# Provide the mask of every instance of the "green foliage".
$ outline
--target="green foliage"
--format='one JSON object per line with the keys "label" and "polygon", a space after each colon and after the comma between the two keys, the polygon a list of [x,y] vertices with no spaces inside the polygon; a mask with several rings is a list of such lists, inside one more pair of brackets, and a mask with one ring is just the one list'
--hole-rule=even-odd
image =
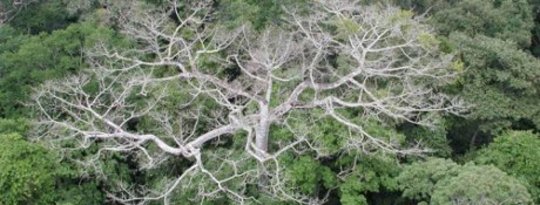
{"label": "green foliage", "polygon": [[217,6],[220,12],[220,21],[225,22],[226,25],[233,26],[247,23],[249,22],[258,30],[268,25],[278,24],[280,20],[280,16],[283,15],[282,7],[286,4],[288,8],[297,7],[305,5],[306,0],[219,0]]}
{"label": "green foliage", "polygon": [[493,166],[476,166],[471,164],[467,164],[460,170],[458,175],[454,177],[449,177],[438,182],[433,193],[430,204],[437,205],[468,204],[486,204],[500,204],[519,205],[532,204],[531,196],[527,191],[526,187],[516,179],[510,176]]}
{"label": "green foliage", "polygon": [[337,162],[338,164],[348,166],[354,165],[352,172],[347,176],[339,187],[341,203],[345,205],[368,204],[366,196],[369,192],[379,192],[383,190],[396,190],[398,186],[395,176],[396,177],[400,170],[395,159],[389,156],[364,156],[360,155],[360,157],[346,156],[342,156]]}
{"label": "green foliage", "polygon": [[[10,25],[25,33],[36,34],[43,32],[50,32],[54,30],[63,28],[70,24],[73,20],[77,19],[73,16],[69,15],[65,8],[66,8],[63,0],[39,0],[21,9],[20,11],[10,23]],[[2,0],[7,1],[11,3],[14,0]]]}
{"label": "green foliage", "polygon": [[54,199],[55,178],[58,174],[56,161],[54,156],[41,146],[29,143],[23,140],[21,136],[17,134],[8,134],[6,135],[0,135],[0,191],[0,204],[51,204]]}
{"label": "green foliage", "polygon": [[8,134],[12,133],[23,134],[28,130],[30,126],[27,120],[22,118],[14,119],[6,119],[0,118],[0,134]]}
{"label": "green foliage", "polygon": [[524,181],[528,188],[531,194],[535,199],[538,204],[540,201],[540,150],[540,137],[537,135],[529,131],[509,131],[495,138],[494,142],[485,148],[479,151],[477,156],[474,161],[481,164],[491,164],[513,176]]}
{"label": "green foliage", "polygon": [[[215,149],[206,149],[203,154],[204,162],[203,166],[209,173],[196,172],[186,176],[186,180],[192,181],[191,183],[183,184],[181,183],[170,197],[171,204],[203,204],[208,205],[217,204],[232,205],[238,203],[225,196],[228,193],[220,193],[214,196],[207,197],[200,194],[201,191],[207,192],[212,192],[220,189],[210,176],[210,172],[217,180],[222,180],[221,185],[234,192],[248,195],[257,198],[272,202],[267,204],[276,204],[276,199],[273,200],[266,198],[264,193],[257,192],[257,186],[261,179],[260,174],[252,171],[258,166],[257,161],[238,149],[234,150],[226,149],[218,145],[209,145]],[[178,177],[185,170],[194,163],[187,160],[174,159],[170,159],[157,169],[149,170],[144,177],[146,181],[145,185],[158,190],[164,190],[170,186],[170,182]],[[238,161],[231,161],[224,159],[224,156],[237,160]],[[236,173],[240,176],[233,177]]]}
{"label": "green foliage", "polygon": [[[332,202],[344,204],[374,204],[374,195],[385,196],[398,194],[421,204],[451,204],[455,202],[467,204],[532,204],[531,197],[540,203],[540,138],[531,131],[505,131],[490,144],[477,152],[461,143],[489,142],[491,136],[509,128],[540,129],[540,62],[532,53],[538,56],[540,51],[540,0],[362,0],[362,4],[382,5],[393,3],[406,9],[390,19],[393,24],[409,20],[427,12],[427,19],[441,36],[419,33],[418,39],[425,49],[437,47],[447,53],[457,53],[451,68],[463,74],[448,90],[459,95],[473,106],[468,116],[428,129],[405,123],[397,125],[383,119],[358,118],[355,114],[363,110],[337,111],[352,121],[361,124],[366,131],[388,142],[404,145],[420,142],[434,151],[430,156],[447,157],[453,154],[463,154],[482,166],[470,164],[460,165],[449,159],[431,158],[425,161],[409,158],[413,162],[401,168],[395,156],[359,154],[347,147],[356,136],[351,136],[348,129],[319,110],[308,113],[300,111],[288,115],[286,125],[272,125],[270,150],[277,150],[282,144],[293,142],[300,136],[304,137],[317,149],[317,153],[286,153],[278,158],[289,189],[313,197],[320,196],[330,190]],[[89,169],[70,162],[59,162],[60,158],[39,145],[25,141],[23,137],[30,128],[31,113],[25,104],[33,90],[43,82],[78,72],[88,66],[83,52],[98,43],[126,46],[132,45],[117,34],[116,20],[130,1],[80,0],[40,0],[21,9],[11,21],[0,28],[0,204],[105,204],[105,190],[120,193],[117,184],[132,184],[164,189],[193,162],[172,157],[164,160],[159,168],[142,171],[143,157],[133,154],[118,154],[104,153],[97,163],[101,170]],[[309,12],[306,0],[220,0],[214,2],[215,12],[205,26],[250,24],[258,30],[270,27],[278,28],[285,13],[283,8],[299,8]],[[234,174],[233,166],[223,162],[223,156],[241,159],[237,170],[253,170],[257,165],[256,161],[241,153],[245,145],[245,133],[235,133],[231,139],[220,139],[207,144],[204,151],[205,167],[212,172],[219,172],[218,179]],[[150,93],[146,96],[135,95],[130,99],[142,107],[146,106],[145,100],[156,97],[154,91],[163,89],[166,95],[157,107],[174,117],[190,99],[181,82],[173,82],[162,88],[148,88]],[[216,190],[216,186],[205,174],[190,176],[193,184],[177,189],[171,197],[171,203],[181,204],[198,202],[198,189]],[[250,172],[244,178],[227,181],[223,186],[255,197],[260,204],[288,204],[292,203],[271,198],[259,192],[257,185],[260,179]],[[340,41],[368,27],[346,18],[335,18],[328,21],[332,30],[340,35]],[[165,135],[160,123],[148,118],[141,118],[129,129],[135,132],[149,132]],[[219,75],[233,75],[230,68],[224,68],[209,55],[199,65]],[[346,75],[354,64],[351,60],[337,54],[333,62],[337,75]],[[211,115],[217,105],[206,98],[202,97],[194,103],[202,115]],[[286,96],[279,96],[289,87],[275,84],[271,104],[275,107]],[[88,159],[99,148],[93,145],[87,151],[73,152],[69,157]],[[235,204],[223,195],[210,199],[200,200],[204,204]],[[200,118],[196,132],[202,133],[207,130],[206,126],[215,118]],[[373,95],[384,96],[393,91],[385,88],[388,82],[376,81],[380,89]],[[323,94],[308,91],[299,96],[301,101]],[[167,0],[140,0],[159,7],[165,5]],[[159,76],[178,72],[172,69],[163,69],[152,74]],[[154,145],[147,145],[148,150],[154,155],[158,149]],[[397,198],[388,197],[389,204],[401,204]],[[12,7],[12,0],[0,0],[2,5]],[[90,91],[99,84],[95,83],[85,88]],[[298,75],[284,70],[283,76]],[[250,105],[244,112],[249,113],[254,105]],[[470,140],[471,135],[483,139]],[[402,31],[409,31],[405,22]],[[454,143],[453,151],[448,143]],[[378,56],[367,56],[374,60]]]}
{"label": "green foliage", "polygon": [[458,2],[461,0],[443,0],[445,1],[437,0],[390,0],[390,2],[394,3],[394,4],[404,8],[413,10],[418,14],[423,14],[427,12],[435,13],[435,12],[451,8],[451,6],[450,5],[456,2]]}
{"label": "green foliage", "polygon": [[448,35],[453,32],[463,32],[471,36],[480,35],[484,35],[514,42],[523,47],[530,46],[531,33],[530,32],[533,27],[533,19],[531,13],[531,8],[526,0],[466,0],[454,4],[449,7],[438,12],[433,15],[433,24],[441,34]]}
{"label": "green foliage", "polygon": [[20,46],[22,42],[26,41],[29,37],[28,35],[23,35],[14,28],[10,26],[3,26],[1,27],[0,28],[0,53],[2,53],[15,50]]}
{"label": "green foliage", "polygon": [[315,195],[317,190],[323,187],[327,189],[332,188],[336,185],[337,181],[335,174],[327,167],[322,165],[316,160],[309,156],[303,156],[288,163],[287,165],[288,169],[288,178],[290,178],[291,183],[291,187],[294,187],[294,189],[299,189],[302,193],[310,195]]}
{"label": "green foliage", "polygon": [[531,52],[537,57],[540,56],[540,1],[538,0],[529,0],[529,4],[531,5],[532,9],[532,13],[535,20],[535,24],[533,29],[532,32],[532,44],[530,48]]}
{"label": "green foliage", "polygon": [[409,198],[421,201],[429,201],[431,194],[434,192],[436,183],[445,178],[455,176],[459,173],[459,165],[451,160],[438,158],[432,158],[422,162],[415,162],[409,165],[405,166],[403,170],[397,178],[399,183],[399,187],[403,192],[403,196]]}
{"label": "green foliage", "polygon": [[416,162],[406,166],[397,178],[401,190],[403,190],[403,196],[409,198],[432,204],[442,205],[459,203],[457,204],[532,204],[531,196],[524,185],[517,179],[508,175],[494,166],[476,165],[470,163],[462,166],[457,164],[450,160],[435,158],[431,158],[423,162]]}
{"label": "green foliage", "polygon": [[96,183],[82,183],[74,181],[67,181],[66,183],[59,185],[55,191],[58,196],[55,200],[55,203],[59,205],[69,205],[92,204],[104,204],[105,200],[104,192],[103,194],[99,189]]}
{"label": "green foliage", "polygon": [[[288,120],[289,124],[296,133],[293,133],[301,136],[305,136],[308,140],[312,141],[313,146],[317,147],[320,156],[329,156],[337,154],[340,152],[347,142],[347,137],[349,134],[343,125],[331,118],[326,116],[321,112],[313,111],[315,112],[298,112],[292,113]],[[293,140],[292,135],[288,129],[284,128],[272,131],[272,137],[282,140]]]}
{"label": "green foliage", "polygon": [[540,92],[540,62],[528,53],[519,50],[513,43],[497,39],[479,35],[475,38],[471,38],[460,34],[451,35],[452,40],[460,50],[460,55],[463,62],[467,68],[461,81],[462,91],[464,98],[474,105],[471,117],[495,124],[495,126],[490,126],[484,127],[484,130],[491,130],[495,133],[505,127],[500,125],[506,123],[508,127],[511,123],[522,119],[526,119],[531,121],[538,127],[540,127],[540,107],[536,106],[540,103],[538,96]]}
{"label": "green foliage", "polygon": [[415,125],[406,123],[399,126],[397,129],[406,136],[406,141],[412,144],[416,143],[420,143],[424,146],[429,148],[433,150],[432,156],[446,157],[450,156],[452,152],[452,148],[449,146],[449,142],[446,136],[447,135],[446,126],[448,125],[442,124],[436,127],[428,128],[422,127]]}
{"label": "green foliage", "polygon": [[345,17],[337,19],[333,22],[336,27],[336,31],[338,34],[338,38],[343,40],[350,36],[355,34],[361,31],[363,26],[350,19],[344,18]]}
{"label": "green foliage", "polygon": [[24,104],[32,91],[33,87],[46,80],[62,77],[79,70],[86,65],[83,61],[83,49],[88,48],[101,41],[111,42],[114,37],[114,32],[107,28],[99,27],[90,23],[72,25],[64,30],[59,30],[55,31],[50,34],[43,33],[36,36],[22,37],[18,37],[10,27],[0,28],[0,33],[4,32],[12,35],[0,38],[0,116],[9,116],[7,117],[19,116],[26,111]]}
{"label": "green foliage", "polygon": [[453,122],[449,119],[448,133],[456,154],[464,154],[468,150],[472,150],[479,144],[486,144],[493,136],[510,127],[517,129],[540,129],[540,113],[538,92],[540,75],[538,59],[531,55],[528,50],[532,39],[533,47],[538,44],[531,32],[535,24],[534,19],[539,6],[538,1],[514,0],[473,0],[467,1],[463,0],[447,1],[414,0],[402,4],[409,7],[425,9],[427,5],[431,6],[429,21],[443,37],[438,37],[444,49],[458,54],[454,68],[463,73],[460,77],[447,91],[459,95],[471,105],[470,114],[465,118],[459,118]]}
{"label": "green foliage", "polygon": [[[534,25],[532,11],[533,5],[524,0],[473,0],[467,1],[452,2],[448,7],[434,12],[431,21],[432,25],[443,35],[449,36],[449,41],[454,50],[458,52],[460,57],[459,61],[465,69],[464,73],[457,83],[462,87],[460,93],[473,107],[469,124],[478,124],[484,133],[496,133],[513,125],[520,124],[526,128],[538,128],[540,124],[538,103],[540,103],[538,96],[540,84],[540,72],[538,60],[522,49],[529,47],[531,40],[531,31]],[[530,122],[524,126],[522,122]]]}

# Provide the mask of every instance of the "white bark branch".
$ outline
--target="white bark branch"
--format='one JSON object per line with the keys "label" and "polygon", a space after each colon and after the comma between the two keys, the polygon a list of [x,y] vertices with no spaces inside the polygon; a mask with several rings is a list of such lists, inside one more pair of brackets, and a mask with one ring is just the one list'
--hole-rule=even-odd
{"label": "white bark branch", "polygon": [[[359,1],[328,0],[311,2],[312,12],[304,15],[288,9],[287,26],[270,28],[257,34],[246,25],[232,31],[203,23],[211,14],[203,12],[211,10],[204,1],[186,14],[175,13],[181,19],[175,24],[164,13],[154,12],[136,14],[122,26],[124,33],[138,43],[136,47],[112,51],[103,45],[87,53],[93,69],[69,79],[45,84],[33,97],[41,114],[39,121],[44,138],[51,142],[66,141],[78,141],[82,150],[96,138],[103,140],[104,149],[99,151],[139,151],[152,168],[165,160],[164,155],[180,156],[193,160],[195,164],[183,173],[188,174],[202,173],[216,189],[205,188],[199,195],[203,198],[222,193],[243,203],[253,199],[229,188],[224,184],[244,178],[243,184],[250,180],[253,172],[273,175],[269,191],[278,197],[303,203],[310,203],[321,200],[285,192],[278,157],[285,152],[301,152],[302,147],[322,153],[311,137],[303,135],[301,129],[295,132],[298,139],[292,142],[283,142],[271,139],[270,132],[272,128],[294,129],[285,122],[292,113],[316,113],[322,110],[327,112],[320,117],[329,117],[346,128],[351,133],[345,137],[349,144],[339,149],[353,149],[369,152],[377,150],[389,153],[408,154],[422,153],[428,150],[420,147],[407,148],[369,132],[360,122],[370,120],[383,124],[406,122],[429,126],[434,124],[429,115],[440,112],[459,113],[464,106],[459,100],[435,91],[436,87],[452,81],[456,73],[447,68],[452,56],[438,52],[436,45],[425,45],[418,39],[432,31],[418,19],[403,17],[398,9],[361,6]],[[215,173],[223,169],[205,166],[206,157],[217,150],[205,149],[205,145],[217,145],[224,136],[235,136],[234,140],[245,140],[245,154],[262,166],[253,171],[239,165],[244,162],[222,156],[220,167],[231,167],[236,171],[227,178]],[[135,197],[133,201],[167,199],[175,187],[181,187],[184,174],[156,197]],[[141,118],[152,125],[144,128],[133,128],[128,124]],[[340,114],[351,110],[358,111],[354,120]],[[234,75],[226,73],[230,67],[236,68]],[[157,146],[158,150],[148,149],[149,143]],[[274,168],[269,170],[261,169],[267,165]],[[305,119],[305,123],[312,123],[314,119]]]}

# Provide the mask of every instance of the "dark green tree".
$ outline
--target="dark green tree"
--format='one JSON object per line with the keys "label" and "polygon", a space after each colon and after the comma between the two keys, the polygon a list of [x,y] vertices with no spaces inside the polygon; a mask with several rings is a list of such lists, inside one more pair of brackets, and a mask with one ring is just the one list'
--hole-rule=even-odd
{"label": "dark green tree", "polygon": [[537,106],[540,102],[540,61],[535,58],[526,52],[519,49],[515,44],[511,42],[479,35],[479,36],[471,38],[461,34],[455,34],[449,38],[454,42],[464,64],[467,69],[459,83],[462,88],[462,96],[474,105],[473,106],[471,115],[472,119],[483,121],[481,129],[487,132],[498,133],[502,128],[509,127],[514,123],[518,123],[522,120],[529,121],[533,128],[540,128],[540,108]]}
{"label": "dark green tree", "polygon": [[531,44],[531,32],[534,26],[533,5],[524,0],[493,0],[485,1],[474,0],[470,1],[452,1],[441,9],[437,9],[430,13],[430,22],[441,35],[442,45],[450,51],[458,54],[457,62],[462,72],[461,78],[448,90],[462,96],[471,106],[470,114],[466,119],[460,118],[448,118],[448,133],[456,154],[463,154],[470,149],[474,149],[476,145],[488,143],[493,136],[508,128],[523,129],[538,129],[540,124],[538,103],[540,95],[538,91],[540,75],[537,59],[529,53],[528,49]]}
{"label": "dark green tree", "polygon": [[453,32],[461,32],[465,33],[469,36],[474,37],[477,35],[483,35],[504,40],[508,40],[514,42],[522,48],[526,48],[530,45],[531,39],[531,31],[534,25],[533,20],[532,9],[526,0],[467,0],[454,3],[449,5],[445,8],[433,14],[432,18],[433,24],[439,33],[446,36]]}
{"label": "dark green tree", "polygon": [[12,17],[8,23],[11,26],[24,33],[31,34],[38,34],[42,32],[49,32],[66,27],[77,20],[77,16],[71,15],[67,12],[64,0],[2,0],[2,4],[9,5],[18,5],[18,12]]}

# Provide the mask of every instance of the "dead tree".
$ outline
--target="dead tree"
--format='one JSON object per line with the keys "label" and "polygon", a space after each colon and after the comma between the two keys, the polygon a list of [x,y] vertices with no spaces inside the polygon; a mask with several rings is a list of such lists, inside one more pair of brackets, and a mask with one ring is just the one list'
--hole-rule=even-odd
{"label": "dead tree", "polygon": [[[277,158],[281,153],[303,149],[317,150],[316,143],[288,124],[292,112],[318,112],[337,121],[349,130],[346,149],[368,152],[379,151],[403,154],[423,153],[427,149],[419,146],[405,147],[367,132],[359,121],[368,118],[382,123],[390,121],[408,122],[426,126],[433,125],[432,114],[443,112],[459,112],[463,107],[459,100],[437,92],[434,88],[452,81],[456,73],[447,67],[453,56],[439,52],[431,30],[422,20],[396,8],[361,5],[359,1],[326,0],[313,2],[308,13],[301,13],[292,8],[286,8],[285,25],[270,27],[263,31],[253,31],[248,24],[232,30],[210,24],[202,26],[209,17],[210,5],[199,3],[186,14],[175,11],[179,23],[170,20],[170,13],[160,11],[131,13],[130,20],[123,25],[123,33],[138,44],[135,48],[110,48],[107,44],[88,51],[88,61],[92,68],[71,78],[46,83],[34,94],[35,103],[41,114],[38,122],[42,138],[60,150],[64,141],[78,142],[79,148],[85,149],[97,139],[101,140],[99,154],[110,151],[139,153],[146,160],[146,168],[153,168],[169,157],[177,156],[193,160],[194,164],[160,190],[155,190],[144,196],[111,196],[122,202],[129,203],[162,200],[167,203],[172,192],[189,186],[191,176],[202,175],[215,185],[212,190],[201,190],[199,196],[203,198],[221,193],[242,203],[252,200],[240,190],[227,188],[226,183],[256,183],[261,173],[269,176],[265,193],[287,200],[315,204],[324,200],[289,192],[284,186],[287,180]],[[245,142],[245,150],[211,155],[232,170],[230,176],[225,177],[205,167],[204,145],[216,140],[233,136]],[[273,125],[289,128],[297,136],[293,142],[276,142],[268,136]],[[152,119],[154,130],[134,131],[126,129],[127,123],[136,118]],[[238,67],[241,73],[232,79],[222,73],[223,69],[233,64]],[[254,159],[260,164],[252,169],[239,168],[248,159]],[[182,98],[172,109],[166,103],[173,94]],[[351,108],[360,111],[352,118],[343,113]],[[135,102],[132,96],[139,96],[139,101]]]}

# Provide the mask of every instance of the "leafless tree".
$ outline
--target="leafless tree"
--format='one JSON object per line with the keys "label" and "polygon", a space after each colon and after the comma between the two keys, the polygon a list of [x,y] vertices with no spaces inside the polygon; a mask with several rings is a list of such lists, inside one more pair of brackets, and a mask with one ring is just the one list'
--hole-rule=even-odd
{"label": "leafless tree", "polygon": [[[288,123],[296,117],[293,113],[319,113],[340,123],[348,130],[347,143],[342,150],[360,150],[368,153],[378,151],[402,154],[415,154],[428,151],[420,146],[401,147],[398,142],[377,136],[366,130],[362,121],[368,119],[384,123],[393,121],[432,126],[435,112],[459,112],[463,107],[458,100],[438,92],[436,88],[453,80],[455,74],[448,66],[452,56],[441,53],[438,49],[429,27],[425,26],[421,17],[415,17],[396,8],[384,6],[362,6],[358,0],[327,0],[312,2],[308,13],[292,8],[284,8],[287,14],[281,26],[270,26],[262,31],[255,31],[247,24],[231,30],[212,24],[211,4],[203,0],[188,7],[189,12],[168,11],[138,12],[134,10],[123,25],[123,32],[138,46],[127,48],[110,48],[107,44],[88,51],[88,59],[91,69],[70,78],[46,83],[33,96],[40,115],[38,123],[42,138],[58,149],[86,149],[98,140],[101,148],[91,160],[79,162],[85,165],[96,165],[100,155],[106,152],[133,152],[145,159],[144,168],[153,168],[171,157],[182,157],[193,161],[193,165],[175,179],[166,180],[161,190],[147,190],[142,197],[126,191],[124,196],[110,196],[123,203],[144,203],[151,200],[162,200],[166,204],[174,191],[194,186],[192,179],[203,176],[213,186],[199,186],[199,201],[222,194],[243,204],[255,200],[243,192],[246,188],[231,188],[227,183],[246,184],[264,183],[263,191],[272,196],[307,204],[320,204],[326,199],[296,194],[293,188],[287,187],[286,167],[280,165],[278,155],[287,152],[315,151],[321,155],[325,154],[301,127]],[[219,142],[223,137],[246,143],[243,151],[205,150],[204,145]],[[273,126],[279,126],[295,134],[294,141],[279,141],[271,139],[269,133]],[[130,129],[129,123],[144,118],[153,129],[142,130]],[[347,110],[358,110],[355,116],[346,115]],[[234,68],[236,74],[226,74],[226,68]],[[171,21],[171,12],[178,17],[178,21]],[[216,168],[206,168],[211,161]],[[314,119],[302,119],[307,124]]]}

